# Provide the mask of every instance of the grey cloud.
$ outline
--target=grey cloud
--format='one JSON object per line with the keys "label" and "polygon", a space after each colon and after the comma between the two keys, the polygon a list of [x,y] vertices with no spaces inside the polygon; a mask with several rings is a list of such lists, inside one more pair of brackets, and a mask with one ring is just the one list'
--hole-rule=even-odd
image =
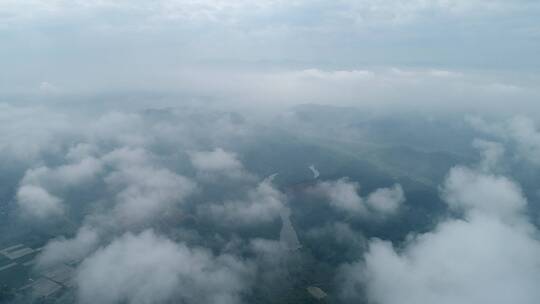
{"label": "grey cloud", "polygon": [[[65,138],[72,135],[72,127],[69,119],[65,114],[50,110],[44,107],[34,106],[16,106],[4,103],[0,103],[0,153],[8,160],[15,160],[25,162],[31,162],[37,160],[42,153],[46,152],[53,153],[57,153],[62,145]],[[40,117],[39,122],[35,117]]]}
{"label": "grey cloud", "polygon": [[247,196],[244,200],[237,200],[227,201],[220,203],[214,203],[201,206],[198,209],[198,214],[203,217],[209,217],[216,220],[221,224],[247,226],[271,222],[278,218],[283,207],[286,198],[280,191],[274,188],[271,179],[266,179],[258,184],[255,188],[248,191]]}
{"label": "grey cloud", "polygon": [[325,181],[319,182],[308,191],[312,193],[323,196],[333,208],[353,215],[367,218],[372,217],[386,216],[394,214],[405,200],[404,192],[401,186],[397,184],[390,188],[380,188],[369,194],[366,199],[362,198],[359,193],[361,187],[358,183],[349,181],[347,178],[343,178],[333,181]]}
{"label": "grey cloud", "polygon": [[61,196],[62,191],[71,187],[82,186],[95,178],[95,177],[102,169],[100,160],[93,158],[85,158],[78,162],[59,166],[55,168],[41,167],[27,170],[20,184],[17,194],[17,202],[24,214],[43,219],[56,216],[63,214],[66,207]]}
{"label": "grey cloud", "polygon": [[515,152],[518,157],[529,161],[537,165],[540,164],[540,137],[540,133],[534,120],[524,116],[516,116],[499,123],[491,123],[479,117],[468,117],[467,122],[474,128],[479,131],[510,144],[516,147]]}
{"label": "grey cloud", "polygon": [[37,258],[37,267],[43,269],[57,265],[60,263],[78,262],[83,259],[97,247],[99,243],[99,236],[96,230],[87,226],[82,226],[78,231],[74,238],[68,239],[61,237],[48,242]]}
{"label": "grey cloud", "polygon": [[[359,303],[358,286],[363,284],[371,301],[381,303],[510,302],[506,295],[514,295],[514,302],[530,303],[539,298],[530,282],[538,282],[538,231],[524,216],[534,179],[529,179],[523,189],[512,180],[537,175],[524,170],[511,177],[502,176],[506,154],[540,165],[540,133],[535,121],[520,116],[501,123],[474,122],[480,131],[490,134],[490,142],[477,140],[474,145],[484,157],[478,166],[452,168],[439,191],[451,213],[430,232],[415,233],[405,240],[406,229],[426,230],[444,206],[421,201],[437,192],[432,186],[456,160],[467,159],[471,148],[460,145],[470,131],[453,120],[451,130],[438,123],[438,115],[451,120],[456,113],[475,112],[490,117],[540,114],[538,1],[524,0],[259,0],[73,0],[0,0],[0,103],[0,122],[0,168],[10,167],[0,181],[0,222],[14,208],[37,223],[15,230],[12,237],[44,227],[44,233],[72,235],[50,240],[37,260],[40,268],[72,260],[79,261],[79,295],[82,303],[133,302],[237,303],[249,289],[254,268],[265,286],[288,285],[285,257],[299,246],[299,237],[305,248],[294,253],[330,257],[304,272],[326,274],[325,266],[358,260],[341,271],[346,279],[343,295]],[[356,107],[359,111],[315,109],[317,115],[295,110],[287,114],[293,123],[273,119],[276,111],[307,103]],[[370,186],[394,178],[403,182],[365,194],[353,179],[319,180],[319,168],[327,177],[362,176]],[[275,171],[284,172],[278,184],[256,178]],[[365,241],[363,235],[384,235],[401,242]],[[74,223],[74,227],[45,227],[44,219]],[[222,252],[254,255],[257,266]],[[430,116],[430,123],[402,123],[411,117]],[[257,238],[278,233],[280,216],[283,224],[279,241]],[[162,237],[150,232],[131,234],[152,226]],[[503,277],[512,282],[503,285],[494,279]],[[410,130],[419,131],[410,138],[402,135]],[[351,223],[334,222],[353,216]],[[313,180],[306,167],[312,163]],[[307,204],[324,200],[320,207]],[[314,184],[307,196],[303,189]],[[302,229],[297,236],[293,224]]]}
{"label": "grey cloud", "polygon": [[480,169],[473,169],[465,167],[456,167],[451,169],[441,189],[442,196],[451,209],[462,211],[464,219],[451,218],[441,221],[430,233],[412,234],[400,249],[385,241],[374,239],[369,242],[369,249],[364,257],[364,261],[345,265],[340,269],[343,280],[341,297],[353,301],[366,294],[370,302],[385,304],[400,303],[505,303],[512,302],[525,304],[539,302],[540,294],[533,284],[540,279],[540,244],[538,240],[539,232],[529,221],[523,212],[527,203],[519,186],[506,177],[493,174]]}
{"label": "grey cloud", "polygon": [[531,161],[536,164],[540,164],[539,151],[540,153],[540,133],[534,121],[526,117],[515,117],[509,121],[507,128],[511,140],[515,141],[518,145],[519,152],[522,157]]}
{"label": "grey cloud", "polygon": [[242,170],[243,166],[234,153],[227,152],[220,148],[217,148],[212,151],[204,151],[194,152],[190,153],[191,161],[195,168],[202,171],[208,171],[213,172],[218,171],[229,171]]}
{"label": "grey cloud", "polygon": [[64,209],[61,199],[51,194],[45,189],[39,186],[31,185],[23,185],[18,190],[16,196],[18,205],[21,209],[24,216],[29,216],[30,218],[45,219],[51,217],[63,215]]}
{"label": "grey cloud", "polygon": [[[538,97],[538,86],[525,78],[506,79],[506,77],[456,69],[406,68],[399,69],[391,67],[362,69],[318,68],[246,69],[232,69],[192,68],[183,73],[176,74],[184,89],[193,93],[200,92],[214,96],[228,105],[245,111],[250,110],[256,113],[261,109],[280,110],[289,106],[307,103],[352,106],[388,113],[408,112],[412,105],[430,113],[455,112],[470,112],[481,111],[487,114],[539,112],[535,102]],[[512,90],[501,89],[512,84],[516,88]],[[511,107],[506,101],[510,99],[515,100]],[[387,90],[390,86],[394,90]],[[222,82],[227,79],[226,85]]]}
{"label": "grey cloud", "polygon": [[363,200],[358,194],[359,184],[354,182],[350,182],[347,178],[343,178],[336,181],[328,181],[320,182],[311,190],[326,196],[328,199],[328,203],[335,208],[339,210],[350,212],[354,214],[366,214],[367,210]]}
{"label": "grey cloud", "polygon": [[527,202],[520,187],[508,178],[491,174],[482,174],[466,167],[456,167],[451,169],[442,187],[442,196],[451,208],[455,210],[464,212],[467,214],[476,212],[506,219],[511,219],[521,214],[525,209]]}
{"label": "grey cloud", "polygon": [[366,262],[365,267],[357,264],[345,270],[352,280],[345,292],[346,298],[355,294],[354,281],[365,280],[368,298],[372,301],[385,304],[398,303],[475,303],[483,302],[498,303],[535,303],[539,301],[540,294],[534,286],[539,278],[539,261],[540,245],[536,235],[531,233],[529,227],[507,225],[494,217],[475,215],[467,221],[455,220],[442,223],[432,232],[417,236],[413,241],[409,242],[403,250],[398,251],[390,243],[377,240],[370,242],[370,248],[365,257]]}
{"label": "grey cloud", "polygon": [[22,180],[22,184],[29,184],[46,185],[47,188],[69,187],[83,184],[95,178],[98,174],[102,172],[102,165],[101,160],[92,157],[88,157],[76,162],[62,165],[55,168],[41,167],[34,169],[27,170]]}
{"label": "grey cloud", "polygon": [[505,150],[503,145],[499,143],[490,141],[476,139],[473,142],[473,147],[480,151],[482,162],[481,160],[480,167],[481,169],[487,172],[492,171],[496,171],[500,165],[501,160],[504,156]]}
{"label": "grey cloud", "polygon": [[[53,168],[44,167],[28,170],[21,182],[17,201],[24,210],[29,212],[33,210],[35,215],[42,217],[58,214],[65,206],[61,205],[62,200],[47,192],[53,189],[55,193],[60,193],[64,190],[74,187],[81,187],[99,178],[106,184],[114,195],[114,206],[112,213],[120,225],[137,225],[150,220],[162,212],[182,201],[196,189],[195,183],[190,180],[167,169],[156,167],[151,154],[142,149],[121,148],[112,151],[98,158],[94,157],[86,157],[80,160]],[[73,155],[74,151],[70,150],[67,155]],[[106,173],[104,167],[108,168]]]}
{"label": "grey cloud", "polygon": [[[149,3],[145,1],[78,1],[73,3],[42,1],[8,1],[1,4],[0,28],[8,40],[1,56],[7,75],[1,85],[2,91],[23,95],[33,94],[41,97],[51,95],[38,89],[44,82],[62,89],[57,95],[93,94],[109,90],[179,91],[190,98],[213,96],[227,99],[231,103],[236,99],[267,104],[273,102],[337,102],[335,92],[342,93],[339,99],[358,104],[400,101],[412,103],[422,98],[422,104],[434,110],[442,106],[475,108],[472,101],[481,102],[484,96],[492,97],[484,105],[504,105],[510,97],[515,103],[524,98],[531,100],[538,96],[536,83],[531,86],[526,72],[518,72],[519,78],[506,73],[508,66],[523,70],[535,70],[534,57],[538,50],[536,18],[540,6],[533,1],[389,1],[385,0],[355,1],[346,0],[334,1],[181,1],[162,0]],[[430,76],[453,76],[479,73],[475,69],[485,69],[485,74],[426,81],[425,77],[412,77],[395,80],[390,72],[382,76],[368,70],[374,67],[424,68]],[[73,77],[69,76],[73,66],[86,72]],[[54,55],[56,49],[63,49],[66,56]],[[424,52],[427,41],[430,47],[429,59]],[[231,71],[218,71],[225,66],[235,66]],[[395,90],[385,90],[390,82]],[[496,73],[484,67],[496,67]],[[458,45],[463,51],[453,52]],[[450,105],[437,100],[454,102]],[[404,36],[410,43],[403,43]],[[441,32],[449,33],[442,38]]]}
{"label": "grey cloud", "polygon": [[151,231],[146,231],[138,235],[127,234],[115,240],[107,246],[98,250],[84,261],[78,269],[77,281],[78,287],[78,296],[81,303],[114,303],[123,302],[135,304],[165,302],[174,300],[189,303],[219,303],[232,304],[241,302],[240,296],[249,286],[249,280],[253,270],[250,264],[227,255],[215,256],[203,249],[189,248],[182,244],[176,244],[162,237],[156,235]]}
{"label": "grey cloud", "polygon": [[222,178],[229,178],[239,180],[245,180],[246,182],[255,178],[245,170],[236,153],[226,151],[221,148],[217,148],[210,151],[194,151],[188,152],[191,163],[197,171],[198,178],[207,181],[213,181],[222,180]]}
{"label": "grey cloud", "polygon": [[383,215],[390,215],[396,212],[399,207],[405,202],[405,197],[404,192],[401,185],[397,184],[390,188],[380,188],[369,194],[366,201],[367,205],[378,214]]}
{"label": "grey cloud", "polygon": [[153,218],[176,204],[181,202],[189,195],[195,191],[196,185],[192,181],[169,170],[164,168],[155,168],[149,160],[149,155],[142,150],[119,149],[112,152],[104,157],[106,159],[117,166],[115,170],[105,177],[105,181],[108,186],[116,192],[114,212],[116,219],[125,225],[131,225],[140,224]]}

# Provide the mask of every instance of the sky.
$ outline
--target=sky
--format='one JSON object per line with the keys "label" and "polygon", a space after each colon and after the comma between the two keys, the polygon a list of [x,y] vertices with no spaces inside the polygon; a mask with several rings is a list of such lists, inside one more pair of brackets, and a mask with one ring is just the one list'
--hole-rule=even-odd
{"label": "sky", "polygon": [[154,0],[0,0],[0,230],[0,242],[14,242],[20,235],[49,233],[32,269],[36,273],[67,264],[73,266],[76,303],[251,303],[252,297],[266,295],[268,302],[319,282],[337,303],[417,304],[428,303],[504,303],[535,304],[540,302],[540,216],[537,168],[540,164],[540,21],[540,2],[531,0]]}
{"label": "sky", "polygon": [[227,99],[228,104],[275,107],[311,102],[377,106],[397,106],[402,109],[415,102],[431,109],[454,109],[448,104],[467,108],[472,103],[481,103],[485,109],[486,98],[495,108],[512,109],[507,103],[517,104],[517,111],[525,111],[538,97],[538,61],[540,30],[537,20],[540,4],[535,1],[424,0],[404,1],[373,0],[355,1],[208,0],[110,1],[17,1],[5,0],[0,3],[0,33],[2,40],[0,51],[0,98],[5,101],[15,97],[37,96],[43,99],[73,96],[95,97],[101,94],[128,94],[137,91],[202,100]]}

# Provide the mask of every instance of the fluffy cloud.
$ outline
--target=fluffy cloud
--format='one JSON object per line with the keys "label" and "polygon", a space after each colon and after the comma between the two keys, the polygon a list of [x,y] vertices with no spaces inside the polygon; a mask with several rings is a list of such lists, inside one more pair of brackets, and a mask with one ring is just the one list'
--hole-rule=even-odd
{"label": "fluffy cloud", "polygon": [[405,202],[405,197],[404,192],[401,185],[397,184],[389,188],[380,188],[369,194],[367,198],[366,203],[370,209],[379,214],[386,215],[395,213],[401,204]]}
{"label": "fluffy cloud", "polygon": [[325,197],[330,205],[336,209],[357,216],[384,216],[394,214],[405,200],[404,192],[401,186],[397,184],[390,188],[381,188],[374,191],[365,199],[361,197],[359,193],[360,187],[358,183],[349,181],[347,178],[343,178],[333,181],[326,181],[320,182],[308,190],[315,194]]}
{"label": "fluffy cloud", "polygon": [[314,191],[326,196],[330,205],[335,208],[342,211],[351,212],[354,214],[367,214],[367,209],[362,198],[358,195],[359,188],[359,184],[355,182],[351,182],[345,178],[334,181],[326,181],[318,183],[313,190]]}
{"label": "fluffy cloud", "polygon": [[[17,197],[18,204],[25,212],[42,218],[51,215],[58,215],[64,207],[61,199],[50,193],[61,193],[70,188],[86,185],[100,177],[108,188],[111,197],[104,198],[108,200],[113,198],[113,210],[111,214],[120,225],[137,225],[152,219],[169,208],[182,201],[196,189],[196,185],[190,180],[167,169],[156,166],[151,154],[142,149],[119,148],[112,151],[98,158],[90,156],[85,156],[80,160],[53,168],[43,167],[28,170],[21,182]],[[70,150],[68,157],[76,158],[73,153],[83,153],[80,151]]]}
{"label": "fluffy cloud", "polygon": [[511,146],[516,146],[516,155],[537,165],[540,164],[540,132],[537,127],[535,121],[527,117],[521,116],[516,116],[501,123],[491,123],[479,117],[468,117],[467,120],[471,125],[473,127],[479,131],[495,137],[506,142]]}
{"label": "fluffy cloud", "polygon": [[61,263],[76,262],[80,261],[96,248],[99,243],[99,235],[95,230],[87,226],[83,226],[79,230],[74,238],[68,239],[62,237],[49,241],[37,258],[37,266],[40,268],[47,268]]}
{"label": "fluffy cloud", "polygon": [[468,215],[478,212],[479,213],[501,218],[512,219],[520,215],[519,213],[523,212],[527,203],[519,186],[509,179],[503,176],[488,174],[482,174],[472,169],[465,167],[456,167],[451,169],[442,187],[442,197],[452,209],[463,212]]}
{"label": "fluffy cloud", "polygon": [[112,173],[106,180],[112,187],[118,187],[123,188],[116,195],[116,203],[115,210],[120,220],[127,223],[139,223],[151,218],[163,211],[179,202],[181,202],[191,193],[195,190],[195,186],[193,182],[166,169],[156,169],[145,167],[131,168]]}
{"label": "fluffy cloud", "polygon": [[257,185],[257,187],[248,191],[246,199],[242,200],[234,200],[200,206],[198,209],[198,214],[203,217],[210,217],[220,224],[231,225],[255,225],[263,223],[269,223],[279,217],[284,206],[285,196],[278,190],[273,187],[271,178],[267,178]]}
{"label": "fluffy cloud", "polygon": [[213,172],[217,171],[240,170],[242,169],[242,165],[234,153],[227,152],[220,148],[216,148],[215,150],[211,151],[204,151],[194,152],[190,153],[191,161],[195,168],[202,171],[208,171]]}
{"label": "fluffy cloud", "polygon": [[197,171],[199,178],[210,181],[213,180],[220,179],[224,177],[235,179],[242,179],[246,180],[255,178],[244,169],[242,164],[238,159],[238,157],[235,153],[226,151],[221,148],[217,148],[211,151],[193,151],[188,153],[192,164]]}
{"label": "fluffy cloud", "polygon": [[[531,225],[523,214],[526,205],[526,201],[518,185],[507,178],[462,167],[456,167],[451,170],[441,190],[443,197],[452,209],[463,211],[466,219],[450,219],[443,221],[431,232],[411,236],[400,249],[396,248],[389,242],[378,240],[370,240],[368,252],[364,256],[365,262],[359,262],[347,265],[342,268],[342,274],[345,278],[342,294],[343,298],[353,301],[365,294],[371,302],[384,304],[401,303],[517,303],[530,304],[540,302],[540,293],[535,285],[540,278],[540,249],[539,232]],[[366,286],[364,290],[359,286]]]}
{"label": "fluffy cloud", "polygon": [[[419,236],[401,251],[394,249],[390,243],[381,241],[371,241],[369,252],[365,255],[366,268],[355,266],[349,270],[353,277],[365,276],[368,298],[372,301],[385,304],[394,303],[504,303],[510,302],[527,304],[537,303],[540,299],[540,294],[534,284],[540,279],[540,244],[535,234],[524,226],[510,226],[495,218],[475,216],[468,221],[455,220],[440,224],[435,231]],[[359,271],[365,272],[362,276]]]}
{"label": "fluffy cloud", "polygon": [[117,220],[126,225],[140,224],[153,218],[176,204],[181,202],[189,195],[195,191],[196,185],[190,180],[167,169],[154,167],[149,160],[150,156],[145,151],[141,150],[120,149],[112,152],[104,157],[108,161],[115,165],[115,170],[105,177],[105,181],[110,188],[115,192],[115,202],[114,213]]}
{"label": "fluffy cloud", "polygon": [[55,216],[63,213],[65,208],[63,200],[60,196],[63,191],[72,187],[82,186],[95,178],[102,170],[102,165],[99,159],[92,158],[85,158],[77,162],[68,164],[53,168],[46,167],[44,166],[27,170],[20,184],[17,194],[17,202],[24,214],[29,216],[43,219],[48,217]]}
{"label": "fluffy cloud", "polygon": [[61,199],[49,193],[47,190],[35,185],[24,185],[18,189],[16,196],[18,205],[21,209],[24,215],[34,218],[43,219],[53,216],[63,215],[64,211]]}
{"label": "fluffy cloud", "polygon": [[8,104],[0,103],[0,153],[3,157],[2,161],[10,161],[15,160],[27,162],[34,161],[43,153],[57,153],[64,143],[63,141],[73,135],[73,127],[70,123],[70,119],[65,114],[41,107],[19,106],[15,106]]}
{"label": "fluffy cloud", "polygon": [[219,303],[232,304],[241,302],[241,295],[249,286],[249,280],[253,270],[250,264],[227,255],[215,256],[203,249],[193,249],[156,235],[151,231],[146,231],[138,235],[127,234],[115,240],[109,245],[97,251],[83,262],[78,269],[77,281],[78,287],[78,296],[81,303],[114,303],[123,302],[135,304],[142,303],[159,303],[176,300],[185,303]]}
{"label": "fluffy cloud", "polygon": [[76,162],[59,166],[55,168],[39,167],[35,169],[31,169],[26,172],[22,182],[24,184],[31,184],[46,185],[47,188],[62,188],[72,186],[77,186],[88,182],[95,178],[102,170],[102,164],[100,160],[92,157],[88,157]]}
{"label": "fluffy cloud", "polygon": [[[169,208],[182,201],[196,189],[195,183],[190,180],[167,169],[156,166],[151,154],[142,149],[119,148],[99,157],[85,156],[79,160],[80,154],[88,152],[80,151],[84,147],[80,147],[74,150],[70,149],[67,158],[75,158],[74,162],[58,166],[54,168],[42,167],[28,170],[22,180],[17,197],[18,204],[26,212],[39,217],[58,214],[64,207],[60,198],[53,195],[49,192],[60,194],[73,187],[81,187],[95,181],[99,177],[108,188],[106,193],[112,196],[101,199],[112,200],[113,209],[110,214],[119,225],[136,225],[144,223],[152,219]],[[101,196],[97,195],[94,199],[99,200]]]}
{"label": "fluffy cloud", "polygon": [[473,143],[473,147],[480,151],[482,162],[481,160],[480,167],[483,171],[489,172],[497,170],[498,166],[500,165],[500,161],[503,156],[505,152],[504,146],[500,143],[483,140],[476,139]]}

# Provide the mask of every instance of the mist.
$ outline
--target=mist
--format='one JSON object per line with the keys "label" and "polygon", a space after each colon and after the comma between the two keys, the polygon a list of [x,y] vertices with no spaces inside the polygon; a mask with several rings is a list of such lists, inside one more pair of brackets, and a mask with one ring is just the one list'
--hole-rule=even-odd
{"label": "mist", "polygon": [[0,279],[0,303],[228,303],[506,303],[531,304],[540,302],[536,284],[540,278],[540,194],[538,190],[540,141],[539,4],[533,1],[358,1],[204,0],[182,1],[7,1],[0,3]]}

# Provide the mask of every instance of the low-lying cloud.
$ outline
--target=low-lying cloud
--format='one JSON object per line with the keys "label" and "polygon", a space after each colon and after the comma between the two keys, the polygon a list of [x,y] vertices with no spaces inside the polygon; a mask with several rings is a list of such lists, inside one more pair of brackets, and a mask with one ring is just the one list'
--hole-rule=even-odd
{"label": "low-lying cloud", "polygon": [[462,214],[463,218],[451,217],[440,222],[432,231],[411,235],[405,243],[399,246],[379,239],[371,240],[363,261],[343,266],[342,274],[345,278],[342,293],[343,299],[356,300],[366,295],[370,302],[385,304],[402,303],[524,303],[537,303],[540,299],[540,293],[534,285],[540,278],[540,232],[529,221],[525,213],[527,202],[519,186],[509,178],[484,171],[465,167],[456,167],[451,169],[441,189],[442,196],[450,208]]}
{"label": "low-lying cloud", "polygon": [[229,255],[214,256],[210,251],[198,248],[190,248],[183,244],[173,242],[157,235],[151,231],[145,231],[137,235],[127,234],[122,236],[85,259],[78,269],[77,279],[78,289],[78,297],[81,303],[113,303],[126,302],[135,304],[158,303],[177,301],[184,303],[216,303],[232,304],[241,303],[241,294],[248,290],[253,269],[251,264]]}
{"label": "low-lying cloud", "polygon": [[339,211],[356,216],[364,217],[375,216],[386,216],[395,214],[403,202],[405,202],[405,196],[401,185],[397,184],[389,188],[380,188],[371,193],[365,199],[359,195],[360,187],[358,183],[350,181],[346,178],[342,178],[334,181],[321,181],[307,191],[323,197],[328,203],[332,207]]}

